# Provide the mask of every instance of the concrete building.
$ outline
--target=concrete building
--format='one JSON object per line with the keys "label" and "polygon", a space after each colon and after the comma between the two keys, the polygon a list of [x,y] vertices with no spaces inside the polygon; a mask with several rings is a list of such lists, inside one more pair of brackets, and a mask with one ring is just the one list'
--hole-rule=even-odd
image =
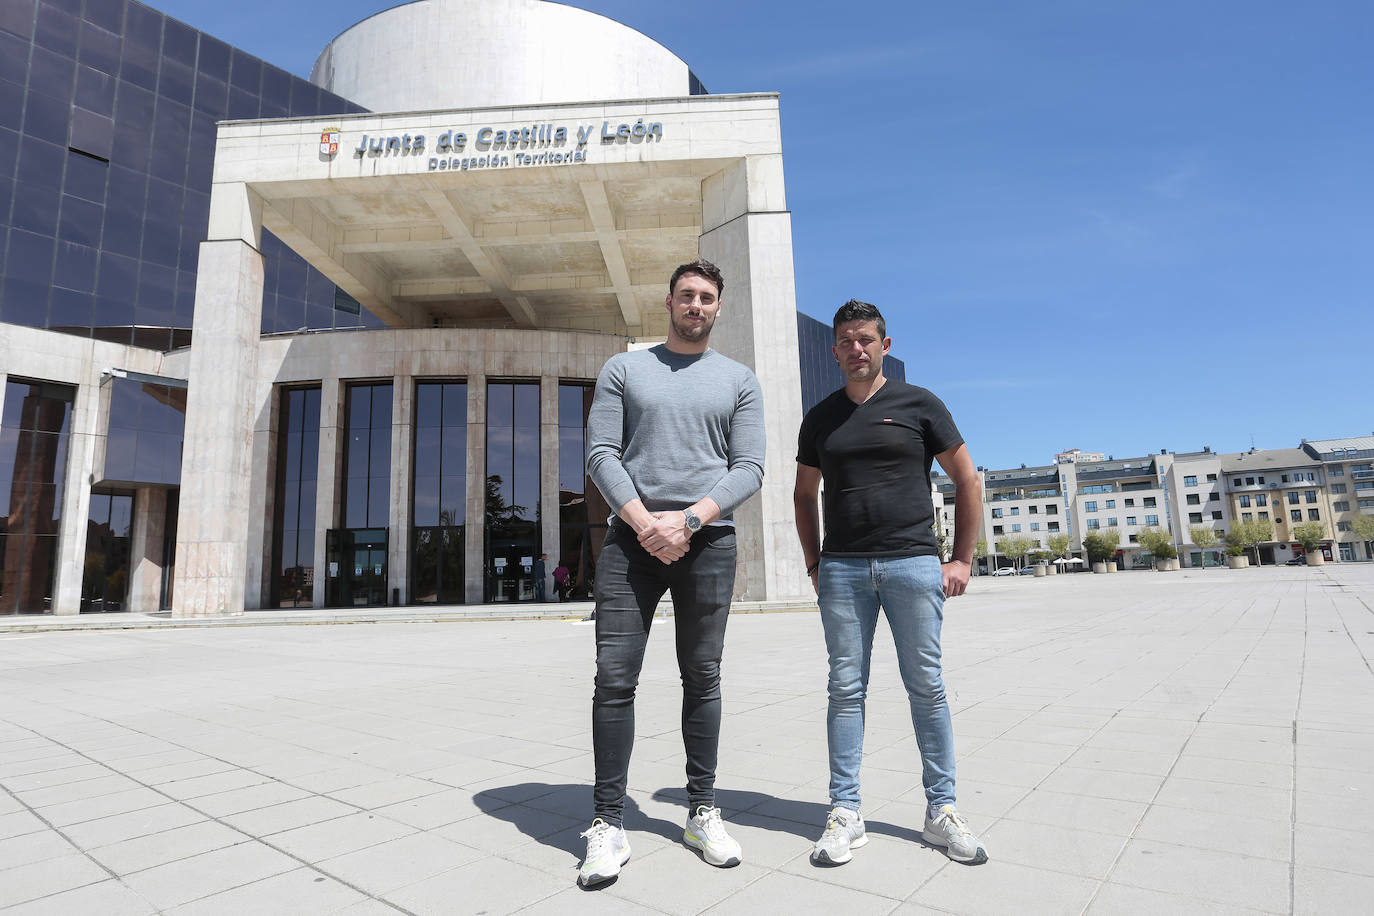
{"label": "concrete building", "polygon": [[1326,481],[1325,496],[1329,508],[1328,521],[1334,528],[1337,561],[1374,560],[1374,543],[1356,535],[1356,524],[1360,518],[1374,516],[1374,435],[1364,437],[1303,441],[1301,447],[1304,452],[1320,461],[1323,475]]}
{"label": "concrete building", "polygon": [[[763,491],[740,510],[738,598],[777,599],[809,594],[791,519],[792,464],[803,401],[791,245],[776,94],[709,96],[684,62],[645,35],[581,9],[537,1],[423,0],[380,13],[343,32],[323,52],[308,83],[130,0],[87,5],[83,14],[50,0],[15,0],[0,9],[0,208],[7,215],[0,267],[0,483],[6,484],[0,613],[169,608],[178,616],[230,614],[257,607],[528,600],[534,593],[532,561],[541,553],[572,570],[574,595],[588,592],[608,510],[584,474],[585,418],[595,377],[609,355],[665,336],[664,287],[672,267],[699,254],[719,264],[728,280],[712,345],[755,369],[764,390],[769,444]],[[580,47],[579,66],[554,65],[550,47]]]}

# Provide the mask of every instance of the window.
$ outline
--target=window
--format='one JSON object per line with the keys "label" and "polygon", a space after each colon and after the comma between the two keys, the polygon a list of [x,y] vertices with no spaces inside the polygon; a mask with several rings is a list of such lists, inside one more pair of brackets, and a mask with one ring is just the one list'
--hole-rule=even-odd
{"label": "window", "polygon": [[1344,477],[1344,470],[1342,465],[1333,465],[1328,468],[1328,477]]}
{"label": "window", "polygon": [[1319,509],[1308,509],[1308,521],[1320,521]]}
{"label": "window", "polygon": [[1003,517],[1003,509],[999,507],[997,508],[993,508],[991,511],[992,518],[998,519]]}
{"label": "window", "polygon": [[1147,526],[1159,526],[1159,517],[1156,515],[1146,515],[1145,518]]}
{"label": "window", "polygon": [[1203,520],[1203,516],[1201,512],[1193,512],[1188,515],[1189,523],[1200,524]]}
{"label": "window", "polygon": [[1355,558],[1353,542],[1341,542],[1339,546],[1339,554],[1341,562],[1353,562]]}
{"label": "window", "polygon": [[1097,511],[1098,507],[1098,503],[1095,501],[1086,501],[1084,504],[1084,510],[1087,512],[1093,512]]}
{"label": "window", "polygon": [[[1233,478],[1232,483],[1232,487],[1239,487],[1243,485],[1242,478]],[[1286,480],[1286,476],[1284,479]]]}
{"label": "window", "polygon": [[1208,473],[1205,478],[1207,482],[1216,482],[1218,478],[1218,475],[1214,473]]}
{"label": "window", "polygon": [[1010,510],[1010,515],[1015,516],[1019,516],[1019,507],[1013,506]]}
{"label": "window", "polygon": [[1047,525],[1047,529],[1049,532],[1056,533],[1060,531],[1060,527],[1058,522],[1048,522]]}
{"label": "window", "polygon": [[1261,520],[1267,520],[1270,518],[1268,511],[1258,512],[1258,518]]}
{"label": "window", "polygon": [[1198,481],[1196,476],[1189,475],[1184,477],[1184,485],[1188,487],[1193,487],[1198,485]]}
{"label": "window", "polygon": [[1334,483],[1330,485],[1330,492],[1335,495],[1345,494],[1347,491],[1346,484],[1342,483]]}
{"label": "window", "polygon": [[1013,524],[1012,529],[1013,533],[1019,533],[1021,530],[1021,524]]}
{"label": "window", "polygon": [[1251,505],[1251,499],[1249,495],[1243,494],[1239,496],[1239,505],[1243,508],[1249,508]]}
{"label": "window", "polygon": [[1244,512],[1242,515],[1242,520],[1247,522],[1253,520],[1253,513],[1248,512]]}
{"label": "window", "polygon": [[1098,494],[1112,492],[1116,491],[1114,485],[1108,484],[1103,485],[1093,485],[1083,487],[1081,491],[1084,494]]}
{"label": "window", "polygon": [[1289,483],[1289,475],[1283,474],[1281,477],[1281,483]]}
{"label": "window", "polygon": [[1040,526],[1038,522],[1030,523],[1030,531],[1040,531]]}
{"label": "window", "polygon": [[456,604],[464,601],[464,539],[466,516],[467,384],[460,382],[417,382],[415,397],[413,508],[413,548],[410,584],[412,603]]}
{"label": "window", "polygon": [[1297,491],[1293,491],[1286,494],[1288,505],[1297,505],[1299,502],[1299,494]]}
{"label": "window", "polygon": [[540,434],[540,382],[489,382],[487,389],[487,451],[485,511],[489,521],[483,533],[486,537],[484,570],[503,570],[485,578],[485,601],[525,600],[534,598],[533,582],[515,560],[524,557],[538,557],[544,550],[539,514],[541,485]]}
{"label": "window", "polygon": [[1262,494],[1256,494],[1255,499],[1256,501],[1256,505],[1262,507],[1267,505],[1267,494],[1260,493]]}
{"label": "window", "polygon": [[1315,504],[1317,501],[1317,491],[1308,489],[1304,491],[1304,501],[1309,504]]}
{"label": "window", "polygon": [[1353,524],[1349,521],[1341,521],[1337,523],[1337,530],[1343,532],[1353,531]]}
{"label": "window", "polygon": [[1290,511],[1290,517],[1293,522],[1300,522],[1302,519],[1302,513],[1300,509],[1295,509]]}
{"label": "window", "polygon": [[1127,526],[1132,526],[1137,525],[1137,518],[1134,516],[1127,516],[1126,520]]}
{"label": "window", "polygon": [[1004,526],[1000,525],[997,525],[993,527],[994,535],[1002,535],[1004,532]]}
{"label": "window", "polygon": [[1201,499],[1199,494],[1187,494],[1186,499],[1186,505],[1200,505]]}
{"label": "window", "polygon": [[1047,515],[1058,515],[1058,509],[1057,505],[1053,504],[1049,504],[1045,507]]}
{"label": "window", "polygon": [[560,565],[570,570],[565,594],[581,597],[589,594],[605,533],[605,526],[610,510],[600,492],[588,478],[585,465],[586,441],[586,419],[595,392],[592,384],[566,382],[559,385],[559,503],[560,536],[558,553],[547,566],[550,573]]}
{"label": "window", "polygon": [[1087,528],[1091,530],[1095,530],[1100,528],[1100,524],[1098,519],[1087,519]]}
{"label": "window", "polygon": [[1108,517],[1107,522],[1108,527],[1118,527],[1118,519],[1115,517]]}
{"label": "window", "polygon": [[1350,504],[1348,500],[1342,500],[1333,502],[1333,511],[1340,512],[1346,512],[1350,510]]}
{"label": "window", "polygon": [[1135,534],[1130,534],[1128,539],[1129,543],[1135,544],[1138,543],[1138,536]]}
{"label": "window", "polygon": [[348,386],[347,395],[343,495],[343,527],[352,529],[385,528],[389,523],[389,493],[391,462],[392,409],[393,392],[391,382],[375,384],[361,384]]}
{"label": "window", "polygon": [[1156,497],[1145,497],[1142,504],[1144,508],[1152,508],[1156,507]]}
{"label": "window", "polygon": [[1255,478],[1251,476],[1247,476],[1245,479],[1245,485],[1249,486],[1253,486],[1255,483]]}
{"label": "window", "polygon": [[1210,493],[1208,498],[1210,502],[1220,502],[1220,494],[1216,492]]}
{"label": "window", "polygon": [[313,586],[315,574],[314,549],[315,544],[320,404],[320,388],[307,389],[283,389],[280,395],[276,496],[274,510],[273,579],[271,600],[276,607],[311,607],[313,603]]}
{"label": "window", "polygon": [[1219,510],[1213,510],[1211,513],[1211,518],[1214,520],[1221,520],[1223,517],[1223,513]]}
{"label": "window", "polygon": [[1257,477],[1257,482],[1259,485],[1263,485],[1265,483],[1265,479],[1262,475]]}
{"label": "window", "polygon": [[1028,508],[1028,514],[1038,514],[1039,510],[1037,505],[1030,505]]}
{"label": "window", "polygon": [[1134,498],[1128,498],[1124,500],[1124,505],[1127,509],[1135,506],[1135,502]]}
{"label": "window", "polygon": [[1362,498],[1357,500],[1357,505],[1359,509],[1374,508],[1374,498]]}

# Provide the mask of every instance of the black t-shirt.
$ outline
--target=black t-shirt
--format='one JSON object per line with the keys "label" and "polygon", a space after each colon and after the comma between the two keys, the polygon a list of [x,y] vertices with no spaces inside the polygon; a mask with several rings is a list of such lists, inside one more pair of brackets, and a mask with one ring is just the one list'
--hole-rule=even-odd
{"label": "black t-shirt", "polygon": [[824,555],[836,557],[875,556],[892,557],[938,555],[930,475],[934,457],[964,442],[946,406],[926,389],[890,379],[863,404],[855,405],[841,388],[813,407],[804,417],[799,434],[797,462],[821,469],[824,485]]}

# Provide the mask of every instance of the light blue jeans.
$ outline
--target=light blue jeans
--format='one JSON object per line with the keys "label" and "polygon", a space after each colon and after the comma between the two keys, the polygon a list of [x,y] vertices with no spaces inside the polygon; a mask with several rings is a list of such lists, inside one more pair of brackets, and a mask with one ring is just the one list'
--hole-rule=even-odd
{"label": "light blue jeans", "polygon": [[863,748],[866,697],[874,635],[880,606],[885,612],[895,643],[901,676],[908,695],[912,721],[922,760],[923,785],[930,809],[955,802],[955,765],[952,724],[942,678],[940,641],[944,599],[941,566],[936,556],[894,558],[823,558],[819,567],[818,598],[830,662],[827,732],[829,753],[831,805],[860,810],[859,774]]}

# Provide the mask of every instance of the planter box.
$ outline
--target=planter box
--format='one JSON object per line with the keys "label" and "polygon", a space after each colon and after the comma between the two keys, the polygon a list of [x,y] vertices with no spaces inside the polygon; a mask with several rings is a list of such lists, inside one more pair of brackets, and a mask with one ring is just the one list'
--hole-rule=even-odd
{"label": "planter box", "polygon": [[1324,555],[1319,552],[1306,553],[1306,561],[1308,566],[1322,566],[1325,562]]}
{"label": "planter box", "polygon": [[1248,567],[1248,558],[1243,556],[1227,556],[1226,561],[1227,567],[1231,569],[1240,569]]}
{"label": "planter box", "polygon": [[1110,573],[1114,573],[1118,571],[1118,567],[1115,562],[1109,562],[1105,564],[1105,572]]}
{"label": "planter box", "polygon": [[1033,577],[1043,577],[1047,575],[1046,567],[1041,565],[1035,565],[1033,573]]}
{"label": "planter box", "polygon": [[1050,565],[1045,567],[1046,575],[1051,576],[1057,575],[1059,571],[1058,567],[1054,565]]}
{"label": "planter box", "polygon": [[1106,563],[1098,562],[1091,563],[1092,572],[1096,574],[1101,573],[1105,574],[1108,570],[1108,567]]}

